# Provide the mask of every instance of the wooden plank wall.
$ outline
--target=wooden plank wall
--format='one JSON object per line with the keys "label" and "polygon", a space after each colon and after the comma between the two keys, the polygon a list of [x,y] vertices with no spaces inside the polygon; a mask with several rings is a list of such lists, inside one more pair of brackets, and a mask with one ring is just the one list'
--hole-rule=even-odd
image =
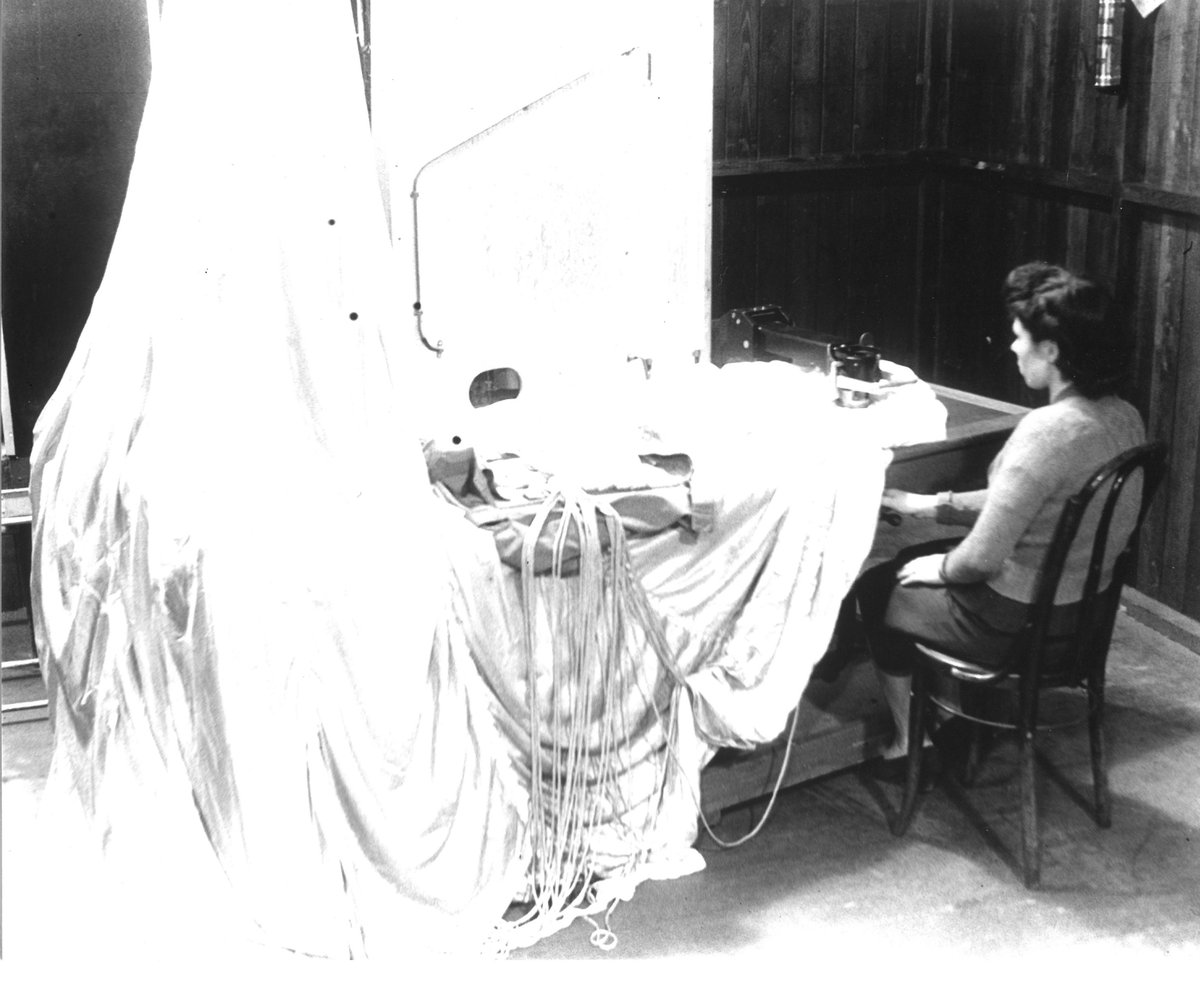
{"label": "wooden plank wall", "polygon": [[1140,589],[1194,618],[1200,618],[1200,501],[1194,496],[1200,480],[1200,153],[1200,4],[1167,2],[1139,37],[1136,55],[1144,77],[1137,81],[1148,92],[1138,129],[1129,173],[1144,200],[1132,210],[1129,256],[1123,275],[1131,282],[1138,347],[1139,397],[1153,435],[1169,441],[1173,455],[1168,483],[1151,519],[1142,561]]}
{"label": "wooden plank wall", "polygon": [[1146,19],[1125,4],[1123,85],[1112,92],[1092,86],[1096,10],[1090,0],[715,0],[713,313],[769,301],[783,306],[800,327],[847,336],[870,329],[890,355],[935,380],[998,398],[1035,403],[1013,370],[998,288],[1005,272],[1020,261],[1043,258],[1108,279],[1126,312],[1133,354],[1130,395],[1146,417],[1150,433],[1172,444],[1172,471],[1143,537],[1137,586],[1162,602],[1200,620],[1200,448],[1200,25],[1200,3],[1169,0]]}
{"label": "wooden plank wall", "polygon": [[849,336],[871,330],[883,342],[908,333],[913,324],[914,286],[919,280],[920,174],[894,167],[896,157],[913,153],[918,148],[922,90],[917,79],[923,42],[921,0],[860,3],[850,0],[804,3],[781,0],[721,0],[715,10],[713,294],[714,316],[733,308],[769,302],[781,305],[801,327]]}

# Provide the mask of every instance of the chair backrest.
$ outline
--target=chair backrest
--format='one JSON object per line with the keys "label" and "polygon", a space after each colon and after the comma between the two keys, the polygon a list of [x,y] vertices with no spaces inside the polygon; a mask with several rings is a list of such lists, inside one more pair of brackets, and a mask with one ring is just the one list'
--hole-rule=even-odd
{"label": "chair backrest", "polygon": [[[1050,626],[1057,589],[1068,557],[1088,508],[1099,497],[1095,531],[1092,535],[1090,556],[1082,597],[1076,609],[1076,620],[1071,631],[1056,630],[1053,638],[1067,653],[1055,659],[1053,679],[1065,681],[1079,680],[1093,663],[1103,664],[1112,633],[1121,591],[1129,574],[1136,538],[1166,470],[1166,444],[1156,440],[1125,451],[1097,470],[1079,492],[1067,500],[1038,576],[1033,606],[1020,638],[1024,675],[1034,681],[1043,675],[1042,665],[1052,641]],[[1142,481],[1140,503],[1135,521],[1123,547],[1109,548],[1110,527],[1129,480],[1140,470]],[[1108,587],[1100,589],[1105,560],[1114,551],[1117,555]]]}

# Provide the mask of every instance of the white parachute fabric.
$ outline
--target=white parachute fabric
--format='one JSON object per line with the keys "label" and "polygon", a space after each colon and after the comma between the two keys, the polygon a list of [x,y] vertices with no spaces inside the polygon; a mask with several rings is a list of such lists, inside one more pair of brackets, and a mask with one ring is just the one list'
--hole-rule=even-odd
{"label": "white parachute fabric", "polygon": [[[612,603],[586,657],[561,630],[561,615],[580,611],[572,578],[528,574],[500,562],[492,535],[464,518],[455,539],[452,605],[466,645],[489,687],[489,702],[523,784],[555,792],[567,813],[593,809],[585,850],[567,864],[576,874],[603,877],[582,899],[577,913],[603,913],[615,899],[629,897],[640,880],[690,869],[688,854],[697,835],[702,769],[720,747],[750,748],[779,738],[830,638],[843,598],[870,550],[889,451],[881,447],[873,421],[832,404],[829,382],[786,365],[746,364],[717,369],[700,367],[660,390],[629,391],[590,428],[570,405],[534,394],[477,411],[479,415],[458,424],[488,462],[527,450],[546,471],[601,481],[620,475],[624,460],[687,450],[692,464],[693,529],[675,525],[655,535],[627,540],[627,583],[618,580],[624,565],[616,544],[600,583]],[[586,785],[575,791],[560,786],[581,739],[590,760]],[[515,944],[553,930],[553,919],[538,918],[509,933]],[[539,733],[531,732],[531,708],[541,712]],[[560,439],[551,424],[570,419]],[[608,653],[619,628],[620,648]]]}
{"label": "white parachute fabric", "polygon": [[[156,26],[153,77],[122,218],[103,283],[69,368],[36,427],[31,488],[35,505],[34,591],[38,647],[51,689],[56,745],[46,808],[77,804],[115,879],[147,921],[170,916],[169,929],[211,924],[300,952],[336,956],[479,944],[513,892],[522,810],[482,695],[482,683],[448,624],[450,566],[440,535],[450,509],[434,500],[385,339],[400,325],[351,13],[344,0],[170,0]],[[79,905],[96,925],[114,906],[96,893]],[[162,866],[196,883],[167,884]]]}
{"label": "white parachute fabric", "polygon": [[[387,340],[403,324],[390,293],[395,286],[350,10],[344,0],[169,0],[154,30],[154,72],[125,207],[105,279],[66,376],[37,424],[33,459],[35,616],[39,649],[51,692],[56,744],[45,809],[63,837],[46,860],[61,881],[55,924],[73,907],[82,933],[112,920],[124,934],[162,947],[243,939],[320,956],[411,957],[415,951],[474,952],[534,940],[571,916],[499,925],[513,894],[549,883],[529,871],[530,783],[557,773],[543,755],[571,742],[592,816],[557,901],[567,901],[599,875],[612,882],[592,903],[627,896],[639,879],[692,869],[700,770],[719,746],[750,747],[777,737],[828,640],[840,601],[869,549],[888,455],[870,418],[833,407],[826,390],[794,368],[768,365],[700,369],[656,400],[630,394],[596,414],[579,382],[527,396],[480,414],[466,438],[489,419],[500,427],[499,450],[547,456],[557,473],[615,474],[640,452],[689,454],[694,525],[627,541],[625,557],[595,560],[583,601],[596,607],[594,624],[557,635],[554,626],[579,612],[568,579],[524,575],[499,561],[492,537],[433,494]],[[99,855],[72,857],[67,822],[87,836]],[[585,677],[563,678],[564,658],[580,661]],[[612,646],[606,658],[586,654],[601,641]],[[593,749],[605,758],[591,778]]]}

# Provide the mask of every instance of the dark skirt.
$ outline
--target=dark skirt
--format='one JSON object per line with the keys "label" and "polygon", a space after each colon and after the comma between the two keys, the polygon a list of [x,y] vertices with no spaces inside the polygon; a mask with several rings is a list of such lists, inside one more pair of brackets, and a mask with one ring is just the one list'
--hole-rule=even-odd
{"label": "dark skirt", "polygon": [[[1005,661],[1015,639],[1028,617],[1029,604],[1005,597],[983,583],[940,586],[898,586],[897,573],[905,562],[932,552],[923,545],[908,548],[891,561],[869,569],[858,578],[854,591],[873,661],[883,672],[898,676],[910,675],[915,661],[914,641],[990,668],[1000,667]],[[1077,609],[1074,605],[1056,606],[1051,616],[1051,637],[1057,639],[1069,634],[1074,625]]]}

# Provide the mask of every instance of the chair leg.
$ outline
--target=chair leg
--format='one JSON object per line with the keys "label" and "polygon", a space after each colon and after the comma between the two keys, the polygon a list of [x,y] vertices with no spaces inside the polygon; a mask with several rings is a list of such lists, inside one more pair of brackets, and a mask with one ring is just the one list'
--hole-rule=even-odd
{"label": "chair leg", "polygon": [[970,726],[967,750],[964,759],[962,771],[962,785],[968,788],[974,785],[977,778],[981,758],[983,726],[973,722]]}
{"label": "chair leg", "polygon": [[983,716],[986,712],[984,700],[972,685],[960,685],[959,707],[964,716],[959,721],[966,730],[966,744],[960,753],[953,754],[957,781],[965,788],[970,788],[976,781],[982,758],[984,737],[982,724],[974,720],[974,716]]}
{"label": "chair leg", "polygon": [[1026,730],[1021,733],[1019,744],[1022,857],[1023,878],[1025,886],[1030,889],[1036,889],[1040,884],[1040,844],[1036,784],[1034,735],[1032,731]]}
{"label": "chair leg", "polygon": [[1107,756],[1103,725],[1104,703],[1103,687],[1088,683],[1089,719],[1089,732],[1095,803],[1096,821],[1101,828],[1111,827],[1111,805],[1107,767]]}
{"label": "chair leg", "polygon": [[900,810],[892,825],[892,832],[896,837],[905,834],[913,816],[920,789],[921,766],[925,728],[925,718],[927,705],[923,666],[918,663],[914,669],[909,704],[909,744],[906,765],[906,779],[904,793]]}

